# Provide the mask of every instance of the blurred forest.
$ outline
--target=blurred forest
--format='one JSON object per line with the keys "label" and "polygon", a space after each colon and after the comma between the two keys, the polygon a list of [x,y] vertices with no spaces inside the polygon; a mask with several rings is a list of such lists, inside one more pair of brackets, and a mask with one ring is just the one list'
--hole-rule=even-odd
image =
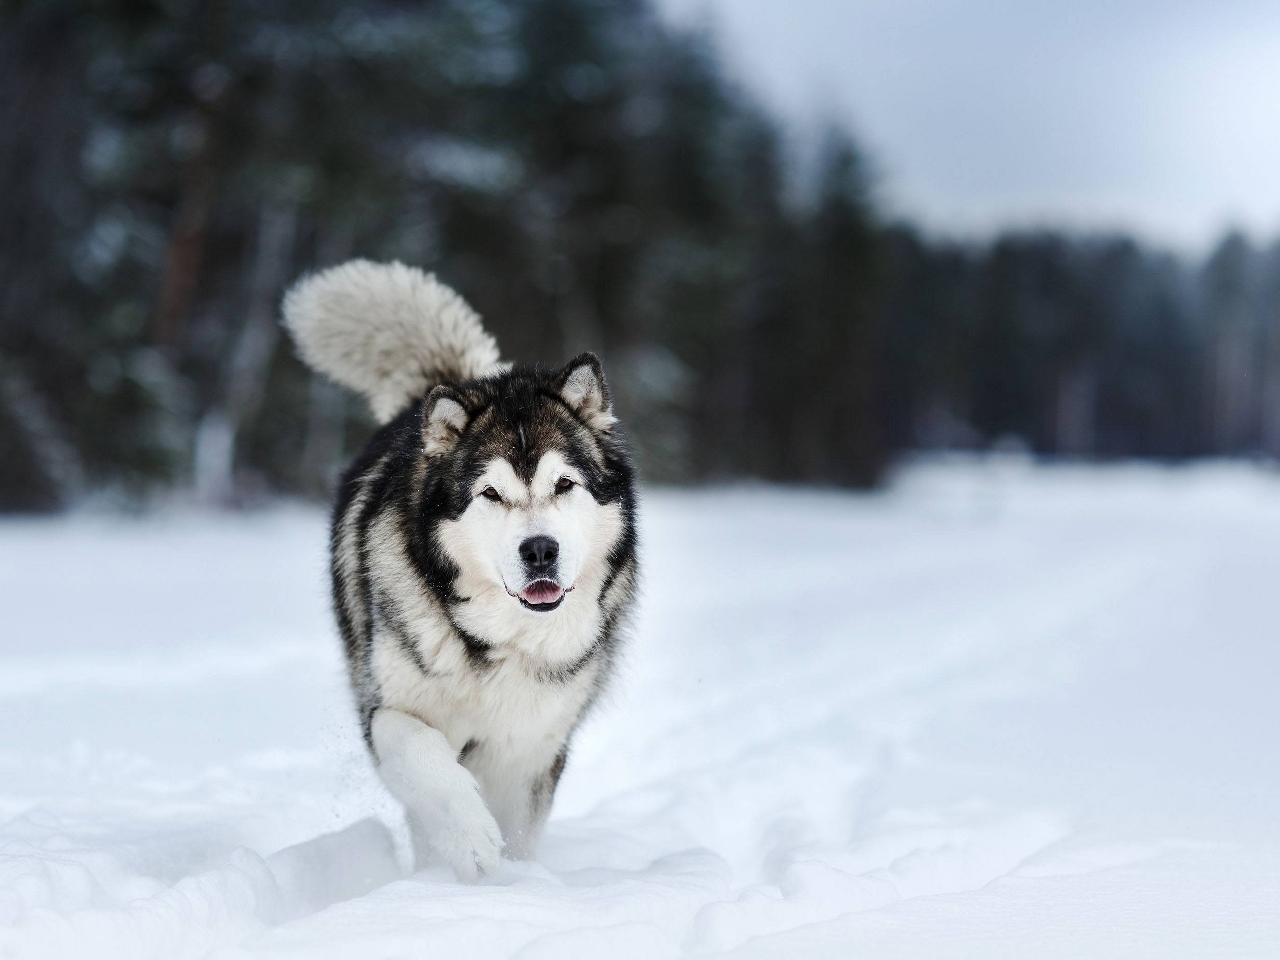
{"label": "blurred forest", "polygon": [[646,480],[689,483],[736,477],[871,486],[894,455],[916,449],[979,449],[1012,436],[1038,453],[1091,457],[1280,454],[1280,244],[1261,249],[1232,234],[1202,263],[1190,263],[1123,238],[1017,233],[980,244],[941,243],[877,213],[864,159],[850,135],[831,129],[811,169],[795,171],[782,127],[725,75],[710,37],[666,27],[647,0],[430,0],[356,3],[339,0],[6,0],[0,11],[0,510],[52,509],[90,495],[140,503],[157,491],[181,490],[204,502],[245,503],[274,493],[324,495],[341,463],[372,429],[361,404],[302,368],[276,323],[281,292],[299,273],[356,255],[433,269],[477,306],[508,358],[554,364],[585,348],[601,353]]}

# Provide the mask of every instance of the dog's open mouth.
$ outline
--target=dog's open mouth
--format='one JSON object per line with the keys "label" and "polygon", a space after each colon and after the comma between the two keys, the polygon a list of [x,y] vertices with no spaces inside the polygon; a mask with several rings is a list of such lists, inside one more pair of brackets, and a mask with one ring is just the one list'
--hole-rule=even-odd
{"label": "dog's open mouth", "polygon": [[557,608],[562,602],[566,592],[560,585],[549,579],[539,579],[525,586],[517,595],[522,605],[531,610],[539,612],[548,612]]}

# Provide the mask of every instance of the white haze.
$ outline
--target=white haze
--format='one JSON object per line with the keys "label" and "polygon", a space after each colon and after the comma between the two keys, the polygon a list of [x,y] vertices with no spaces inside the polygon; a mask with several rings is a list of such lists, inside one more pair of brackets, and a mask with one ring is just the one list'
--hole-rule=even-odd
{"label": "white haze", "polygon": [[1033,3],[1005,0],[660,0],[661,7],[678,24],[711,24],[737,76],[801,130],[831,117],[853,127],[877,163],[886,206],[942,233],[981,235],[1002,227],[1052,224],[1079,229],[1135,231],[1149,239],[1200,250],[1231,225],[1270,239],[1280,232],[1280,7],[1266,0],[1083,0],[1071,3]]}

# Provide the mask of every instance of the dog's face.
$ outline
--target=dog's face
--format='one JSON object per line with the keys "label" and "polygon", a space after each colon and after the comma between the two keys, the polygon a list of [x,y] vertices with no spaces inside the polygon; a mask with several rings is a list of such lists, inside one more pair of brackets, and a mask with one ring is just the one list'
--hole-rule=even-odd
{"label": "dog's face", "polygon": [[553,449],[541,454],[530,478],[521,477],[506,457],[493,458],[472,485],[472,503],[449,534],[456,552],[466,555],[476,570],[494,572],[505,591],[532,612],[546,613],[555,611],[574,588],[585,561],[611,544],[617,535],[616,508],[596,503],[584,486],[585,479],[561,451]]}
{"label": "dog's face", "polygon": [[424,402],[422,421],[427,497],[437,508],[430,511],[433,541],[448,589],[446,598],[456,623],[489,644],[533,639],[542,645],[570,644],[571,635],[598,630],[602,594],[621,564],[630,560],[634,544],[632,476],[616,435],[608,390],[597,358],[585,354],[557,373],[518,370],[455,387],[436,387]]}

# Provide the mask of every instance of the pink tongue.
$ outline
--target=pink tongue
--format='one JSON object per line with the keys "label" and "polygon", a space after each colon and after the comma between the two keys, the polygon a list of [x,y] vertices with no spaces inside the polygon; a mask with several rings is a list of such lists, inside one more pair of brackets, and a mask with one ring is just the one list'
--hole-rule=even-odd
{"label": "pink tongue", "polygon": [[549,580],[538,580],[524,588],[519,594],[527,603],[537,605],[555,602],[562,596],[563,590],[559,585]]}

